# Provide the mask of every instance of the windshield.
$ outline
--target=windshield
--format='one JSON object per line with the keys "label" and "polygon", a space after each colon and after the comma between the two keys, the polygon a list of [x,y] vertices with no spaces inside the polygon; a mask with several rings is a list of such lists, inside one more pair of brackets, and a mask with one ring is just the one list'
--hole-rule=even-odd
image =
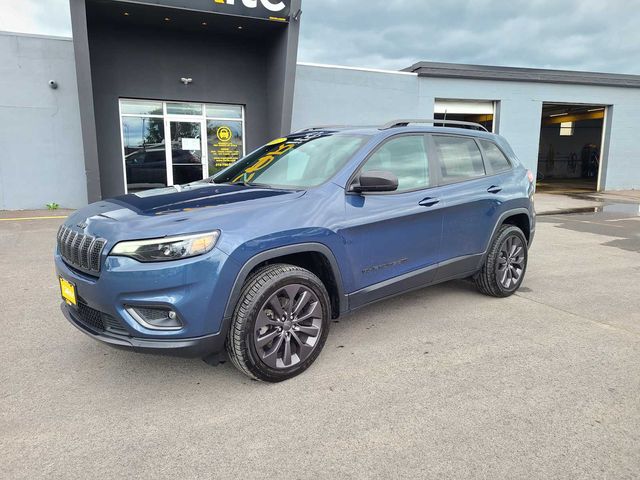
{"label": "windshield", "polygon": [[359,135],[332,134],[315,132],[304,135],[277,139],[264,146],[222,171],[210,179],[215,183],[240,183],[256,185],[289,188],[307,188],[319,185],[330,179],[352,156],[363,144],[367,137]]}

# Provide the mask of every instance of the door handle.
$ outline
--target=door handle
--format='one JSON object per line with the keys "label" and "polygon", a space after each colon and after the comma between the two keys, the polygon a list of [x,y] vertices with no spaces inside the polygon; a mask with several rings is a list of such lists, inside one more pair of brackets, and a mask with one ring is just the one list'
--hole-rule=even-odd
{"label": "door handle", "polygon": [[439,203],[439,199],[431,197],[427,197],[419,202],[419,206],[429,207],[433,206]]}
{"label": "door handle", "polygon": [[502,188],[498,186],[492,185],[487,190],[487,192],[495,194],[499,193],[502,189]]}

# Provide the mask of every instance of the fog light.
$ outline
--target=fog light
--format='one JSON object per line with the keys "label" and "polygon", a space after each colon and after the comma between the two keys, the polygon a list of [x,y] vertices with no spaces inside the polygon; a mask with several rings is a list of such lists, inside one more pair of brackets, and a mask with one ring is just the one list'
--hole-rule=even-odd
{"label": "fog light", "polygon": [[129,314],[140,324],[145,328],[157,330],[177,330],[182,328],[183,324],[177,313],[173,310],[166,307],[144,306],[127,306],[126,309]]}

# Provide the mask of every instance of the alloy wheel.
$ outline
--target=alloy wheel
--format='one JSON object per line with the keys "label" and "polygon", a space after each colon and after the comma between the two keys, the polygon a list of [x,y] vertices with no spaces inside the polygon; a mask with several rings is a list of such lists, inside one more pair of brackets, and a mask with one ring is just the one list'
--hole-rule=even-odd
{"label": "alloy wheel", "polygon": [[501,244],[496,263],[496,277],[500,283],[504,288],[509,290],[514,288],[521,279],[525,265],[525,247],[521,238],[516,235],[510,235]]}
{"label": "alloy wheel", "polygon": [[260,310],[256,319],[253,340],[255,348],[262,361],[271,368],[280,369],[289,368],[307,359],[314,350],[320,338],[323,312],[321,304],[316,294],[309,288],[300,284],[292,284],[283,287],[276,291],[264,304]]}

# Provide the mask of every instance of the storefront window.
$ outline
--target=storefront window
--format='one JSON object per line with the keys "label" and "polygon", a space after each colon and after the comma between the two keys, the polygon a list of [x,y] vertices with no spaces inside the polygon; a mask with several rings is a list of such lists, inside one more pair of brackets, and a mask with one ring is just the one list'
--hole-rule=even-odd
{"label": "storefront window", "polygon": [[201,135],[201,122],[170,121],[171,143],[171,152],[173,179],[173,184],[184,184],[203,179]]}
{"label": "storefront window", "polygon": [[167,182],[164,125],[162,118],[132,117],[122,117],[122,128],[124,147],[124,158],[127,186],[129,192],[166,186]]}
{"label": "storefront window", "polygon": [[163,115],[163,106],[162,102],[158,102],[141,100],[121,100],[121,114],[156,115]]}
{"label": "storefront window", "polygon": [[197,115],[201,116],[203,113],[203,104],[183,103],[167,103],[167,114],[180,115]]}
{"label": "storefront window", "polygon": [[235,105],[209,104],[206,107],[206,114],[208,118],[227,119],[242,119],[242,107]]}
{"label": "storefront window", "polygon": [[[192,182],[203,179],[225,168],[244,156],[244,108],[238,105],[186,103],[122,99],[120,105],[126,187],[128,192],[137,192],[142,190]],[[170,139],[165,142],[165,135]]]}

